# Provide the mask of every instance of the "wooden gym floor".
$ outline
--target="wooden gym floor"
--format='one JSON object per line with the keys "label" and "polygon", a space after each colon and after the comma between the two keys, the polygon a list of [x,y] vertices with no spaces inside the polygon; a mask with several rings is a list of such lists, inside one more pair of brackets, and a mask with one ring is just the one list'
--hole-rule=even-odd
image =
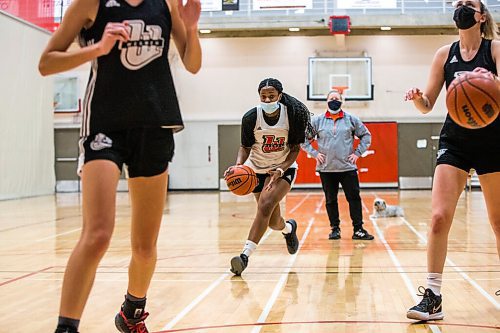
{"label": "wooden gym floor", "polygon": [[[238,198],[227,192],[173,192],[169,194],[159,241],[158,263],[148,297],[148,326],[151,332],[247,333],[398,332],[500,332],[500,297],[494,295],[500,288],[500,264],[496,251],[495,240],[487,218],[481,191],[465,192],[460,200],[449,240],[449,252],[445,270],[443,291],[445,319],[428,324],[414,323],[406,319],[406,310],[417,301],[416,288],[426,282],[426,230],[430,217],[430,191],[362,191],[366,229],[375,235],[375,241],[353,241],[347,203],[341,194],[342,239],[338,241],[327,240],[329,230],[322,191],[293,191],[286,199],[286,217],[294,217],[299,223],[298,236],[302,243],[297,254],[290,257],[280,232],[267,232],[242,277],[234,277],[228,270],[231,257],[240,253],[254,215],[255,205],[251,196]],[[80,196],[76,193],[0,202],[0,333],[15,332],[53,332],[57,318],[60,291],[65,264],[81,230]],[[119,193],[116,228],[111,246],[100,266],[91,296],[82,319],[81,333],[115,332],[113,318],[122,301],[127,284],[127,267],[129,259],[129,224],[130,210],[127,193]],[[383,197],[388,203],[401,205],[405,209],[406,217],[369,220],[374,196]]]}

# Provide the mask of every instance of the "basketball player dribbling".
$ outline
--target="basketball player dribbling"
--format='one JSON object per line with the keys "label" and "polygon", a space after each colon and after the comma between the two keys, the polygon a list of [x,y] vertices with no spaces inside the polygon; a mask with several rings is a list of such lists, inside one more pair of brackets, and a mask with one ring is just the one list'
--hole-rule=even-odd
{"label": "basketball player dribbling", "polygon": [[[78,331],[79,322],[93,284],[97,267],[108,247],[114,227],[116,190],[123,164],[128,166],[128,184],[132,211],[131,234],[132,256],[129,267],[128,289],[120,311],[115,317],[115,325],[120,332],[148,333],[144,321],[149,314],[145,312],[146,296],[156,264],[156,245],[166,196],[167,168],[174,151],[173,132],[181,130],[183,126],[168,59],[169,40],[172,35],[184,65],[188,71],[195,73],[201,68],[201,51],[197,29],[201,9],[200,0],[188,0],[185,6],[180,0],[74,0],[69,7],[59,28],[53,35],[40,59],[39,70],[44,75],[67,71],[91,60],[92,65],[84,105],[80,144],[80,165],[83,194],[83,227],[81,236],[69,259],[64,276],[57,333],[74,333]],[[67,50],[78,34],[82,48],[75,50]]]}
{"label": "basketball player dribbling", "polygon": [[[427,288],[420,288],[423,298],[421,302],[407,311],[407,318],[418,320],[435,320],[444,318],[441,293],[442,275],[447,253],[448,236],[458,200],[465,186],[469,170],[473,168],[477,172],[487,207],[488,216],[496,238],[497,250],[500,258],[500,118],[482,129],[465,129],[454,123],[447,114],[440,136],[437,164],[434,175],[432,194],[432,219],[428,235],[427,261],[428,267]],[[486,6],[480,0],[454,1],[455,10],[453,18],[459,31],[459,41],[442,47],[435,54],[426,90],[422,92],[417,88],[410,89],[406,94],[406,100],[412,100],[418,110],[425,114],[431,111],[445,82],[447,88],[454,78],[462,72],[473,71],[498,79],[497,75],[500,70],[500,41],[498,41],[498,28]]]}
{"label": "basketball player dribbling", "polygon": [[[257,203],[257,211],[246,242],[241,254],[232,258],[231,263],[231,272],[239,276],[246,269],[250,256],[256,249],[258,244],[268,227],[272,229],[283,233],[289,254],[293,254],[297,252],[299,245],[297,234],[297,222],[292,219],[286,221],[282,216],[279,203],[290,190],[296,177],[297,165],[296,160],[300,151],[300,144],[304,142],[306,135],[305,131],[310,128],[309,111],[305,105],[293,97],[284,93],[282,83],[275,79],[270,78],[262,81],[258,88],[261,104],[247,112],[242,118],[241,143],[235,165],[245,164],[252,168],[257,175],[259,182],[253,192]],[[231,172],[231,167],[225,172],[225,176]]]}

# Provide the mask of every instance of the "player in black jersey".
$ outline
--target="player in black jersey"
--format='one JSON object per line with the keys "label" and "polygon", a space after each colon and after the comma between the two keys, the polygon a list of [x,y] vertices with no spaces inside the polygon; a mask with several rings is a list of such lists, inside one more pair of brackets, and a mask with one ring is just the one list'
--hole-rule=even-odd
{"label": "player in black jersey", "polygon": [[[156,245],[166,196],[167,168],[174,151],[173,132],[183,129],[182,121],[168,60],[168,50],[172,36],[184,65],[189,72],[196,73],[201,67],[201,51],[197,28],[201,7],[199,0],[188,0],[184,6],[180,0],[73,0],[58,30],[54,33],[40,59],[39,70],[44,75],[67,71],[91,60],[92,68],[84,102],[80,145],[81,151],[80,162],[83,191],[83,227],[81,236],[68,261],[62,289],[59,321],[56,333],[75,333],[91,289],[98,264],[108,248],[114,226],[116,190],[122,166],[127,165],[129,178],[128,182],[132,211],[131,243],[132,247],[127,295],[121,309],[115,318],[115,325],[120,332],[148,333],[144,321],[149,314],[145,311],[146,295],[156,264]],[[76,50],[68,49],[78,34],[82,48]]]}
{"label": "player in black jersey", "polygon": [[[466,184],[466,180],[471,167],[477,172],[487,207],[489,219],[496,238],[498,252],[500,257],[500,117],[483,129],[465,129],[454,123],[448,115],[441,132],[432,192],[432,220],[428,235],[428,244],[427,255],[428,267],[427,288],[421,287],[423,299],[419,304],[408,310],[407,318],[419,320],[430,320],[443,319],[441,288],[443,267],[446,259],[448,235],[458,200]],[[454,1],[455,10],[453,18],[459,31],[459,41],[440,48],[435,54],[426,90],[422,92],[417,88],[410,89],[406,95],[406,100],[412,100],[417,108],[424,114],[432,110],[444,83],[448,86],[455,77],[466,71],[479,72],[496,79],[500,69],[500,42],[498,38],[498,28],[486,6],[480,0]]]}
{"label": "player in black jersey", "polygon": [[[259,183],[253,191],[257,202],[257,211],[246,242],[241,254],[232,258],[230,271],[239,276],[247,268],[249,256],[253,253],[268,227],[272,229],[283,233],[289,254],[293,254],[297,252],[299,245],[297,234],[297,222],[291,219],[286,222],[281,214],[279,203],[290,190],[295,179],[297,167],[296,160],[300,150],[300,144],[304,142],[306,135],[306,130],[311,130],[309,111],[305,105],[293,97],[283,92],[283,87],[280,80],[270,78],[262,81],[258,88],[261,104],[247,112],[242,119],[241,144],[235,165],[246,164],[256,172]],[[231,167],[225,172],[225,176],[231,172]]]}

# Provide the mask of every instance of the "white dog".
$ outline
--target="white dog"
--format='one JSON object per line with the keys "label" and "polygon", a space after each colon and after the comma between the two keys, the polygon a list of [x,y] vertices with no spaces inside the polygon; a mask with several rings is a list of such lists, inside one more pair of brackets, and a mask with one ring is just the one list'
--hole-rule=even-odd
{"label": "white dog", "polygon": [[376,218],[380,217],[382,218],[387,217],[391,217],[404,216],[404,212],[403,208],[399,206],[387,205],[384,199],[380,198],[376,198],[374,201],[373,206],[373,214],[369,217]]}

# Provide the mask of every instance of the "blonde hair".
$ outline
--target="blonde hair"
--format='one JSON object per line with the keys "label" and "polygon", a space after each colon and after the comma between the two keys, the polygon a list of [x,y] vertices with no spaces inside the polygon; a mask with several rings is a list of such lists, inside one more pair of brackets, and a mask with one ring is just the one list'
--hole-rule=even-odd
{"label": "blonde hair", "polygon": [[499,39],[499,30],[498,26],[492,16],[490,12],[486,6],[481,0],[480,3],[481,13],[485,15],[486,19],[486,21],[482,23],[480,28],[484,38],[490,40],[495,40]]}

